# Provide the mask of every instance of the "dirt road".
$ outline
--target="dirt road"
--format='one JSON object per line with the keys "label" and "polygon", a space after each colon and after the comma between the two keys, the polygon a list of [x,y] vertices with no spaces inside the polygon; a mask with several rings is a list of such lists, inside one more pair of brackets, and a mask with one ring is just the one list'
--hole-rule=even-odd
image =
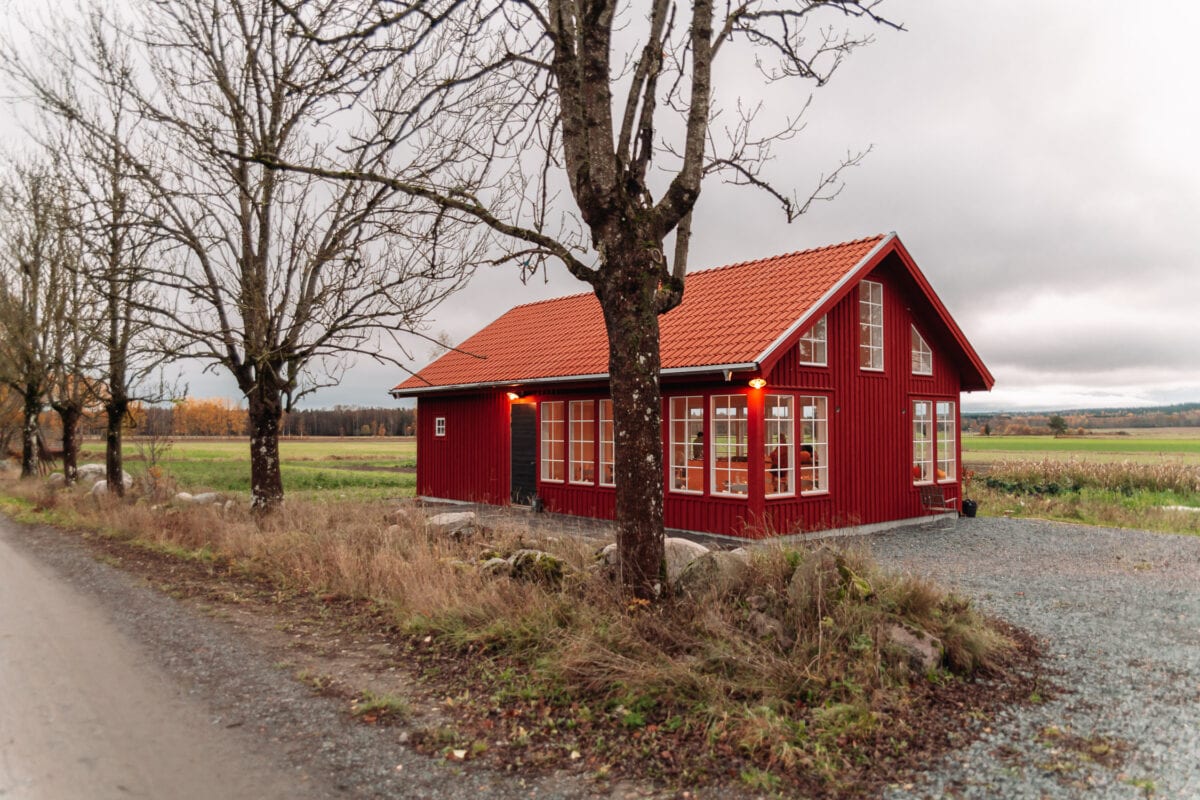
{"label": "dirt road", "polygon": [[245,731],[221,725],[173,679],[162,672],[140,646],[116,628],[94,602],[13,545],[11,523],[0,518],[0,797],[64,800],[72,798],[118,798],[311,797],[308,777],[299,770],[277,768]]}

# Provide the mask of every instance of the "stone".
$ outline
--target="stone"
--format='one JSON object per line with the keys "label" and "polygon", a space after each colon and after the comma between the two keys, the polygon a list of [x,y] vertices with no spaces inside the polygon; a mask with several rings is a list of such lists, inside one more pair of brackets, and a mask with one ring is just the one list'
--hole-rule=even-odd
{"label": "stone", "polygon": [[664,546],[667,576],[668,583],[673,584],[677,581],[687,565],[704,554],[709,552],[709,548],[690,540],[676,537],[667,537],[664,542]]}
{"label": "stone", "polygon": [[566,571],[566,565],[554,555],[543,551],[530,549],[522,549],[515,552],[507,559],[511,567],[511,574],[514,579],[544,583],[550,585],[556,585],[560,583]]}
{"label": "stone", "polygon": [[185,503],[189,503],[193,501],[193,496],[187,492],[181,491],[176,494],[174,499],[179,502]]}
{"label": "stone", "polygon": [[449,512],[430,516],[426,522],[426,530],[432,535],[440,535],[447,536],[459,541],[469,540],[484,530],[476,523],[477,515],[473,512]]}
{"label": "stone", "polygon": [[687,564],[681,572],[675,584],[677,590],[684,593],[695,595],[708,591],[726,592],[740,583],[746,574],[749,564],[748,554],[728,551],[711,551],[702,554]]}
{"label": "stone", "polygon": [[220,499],[220,494],[213,492],[207,492],[193,495],[191,501],[193,504],[202,505],[209,505],[218,502]]}
{"label": "stone", "polygon": [[613,542],[604,546],[596,554],[596,560],[601,563],[607,566],[617,566],[619,562],[619,552],[617,543]]}
{"label": "stone", "polygon": [[77,466],[77,479],[94,481],[103,477],[106,473],[106,468],[105,464],[89,463]]}
{"label": "stone", "polygon": [[510,576],[513,572],[513,565],[508,559],[496,557],[488,559],[481,564],[479,569],[482,574],[489,576]]}
{"label": "stone", "polygon": [[891,648],[901,654],[911,670],[922,675],[940,668],[944,652],[942,643],[936,638],[923,631],[913,631],[902,625],[892,624],[885,630]]}
{"label": "stone", "polygon": [[91,488],[90,493],[92,496],[97,498],[105,496],[109,493],[107,481],[102,479],[95,482]]}
{"label": "stone", "polygon": [[842,577],[838,569],[838,555],[828,548],[822,547],[807,553],[797,566],[789,582],[788,594],[792,607],[802,614],[810,610],[815,611],[819,599],[828,598],[832,590],[841,585]]}
{"label": "stone", "polygon": [[65,475],[60,472],[53,472],[46,478],[47,485],[52,488],[58,488],[65,486],[66,480]]}

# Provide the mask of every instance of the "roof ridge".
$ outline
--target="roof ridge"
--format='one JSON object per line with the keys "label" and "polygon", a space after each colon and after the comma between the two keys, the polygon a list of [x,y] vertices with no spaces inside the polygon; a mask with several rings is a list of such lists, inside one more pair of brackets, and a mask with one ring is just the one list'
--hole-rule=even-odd
{"label": "roof ridge", "polygon": [[[770,261],[811,254],[856,245],[883,240],[889,234],[877,234],[848,241],[784,253],[766,256],[759,258],[711,267],[700,268],[693,272],[689,272],[688,276],[699,274],[705,274]],[[555,303],[582,297],[593,297],[595,292],[583,291],[569,294],[522,303],[511,307],[507,313],[517,310],[551,303]]]}
{"label": "roof ridge", "polygon": [[771,255],[739,262],[700,269],[692,273],[688,273],[689,277],[693,275],[716,272],[724,270],[788,258],[807,255],[871,242],[878,242],[883,240],[890,234],[877,234],[838,243],[778,254]]}

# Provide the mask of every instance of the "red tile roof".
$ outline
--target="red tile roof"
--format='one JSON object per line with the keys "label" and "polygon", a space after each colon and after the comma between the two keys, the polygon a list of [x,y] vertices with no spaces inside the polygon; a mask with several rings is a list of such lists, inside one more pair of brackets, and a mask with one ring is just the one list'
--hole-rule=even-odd
{"label": "red tile roof", "polygon": [[[811,310],[854,272],[886,237],[875,237],[688,274],[683,302],[661,318],[661,357],[664,370],[758,363]],[[436,387],[516,383],[540,379],[607,375],[607,340],[601,310],[594,294],[587,293],[518,306],[391,390],[399,394]]]}

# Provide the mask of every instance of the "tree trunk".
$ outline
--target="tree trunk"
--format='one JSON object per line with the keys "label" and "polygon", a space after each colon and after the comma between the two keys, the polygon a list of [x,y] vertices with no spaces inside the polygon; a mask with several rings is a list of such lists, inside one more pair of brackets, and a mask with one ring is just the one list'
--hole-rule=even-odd
{"label": "tree trunk", "polygon": [[661,414],[659,324],[655,304],[657,277],[638,264],[630,264],[631,269],[611,271],[614,278],[595,288],[604,312],[609,344],[609,367],[615,434],[616,506],[615,511],[622,586],[636,597],[650,600],[662,592],[664,582],[663,459]]}
{"label": "tree trunk", "polygon": [[21,479],[36,477],[39,473],[39,434],[38,417],[42,409],[42,401],[40,393],[30,391],[26,391],[23,400],[22,457]]}
{"label": "tree trunk", "polygon": [[252,501],[252,508],[259,513],[267,513],[277,508],[283,501],[283,489],[279,458],[279,432],[282,415],[282,404],[278,391],[256,389],[249,398]]}
{"label": "tree trunk", "polygon": [[[79,425],[82,415],[82,408],[74,403],[70,403],[54,408],[60,417],[62,428],[62,449],[63,469],[66,486],[74,485],[77,480],[77,468],[79,445]],[[114,486],[110,481],[109,486]]]}
{"label": "tree trunk", "polygon": [[123,433],[125,421],[128,414],[128,402],[124,396],[114,396],[105,403],[106,425],[105,460],[107,485],[110,492],[118,497],[124,497],[125,491],[123,480]]}

